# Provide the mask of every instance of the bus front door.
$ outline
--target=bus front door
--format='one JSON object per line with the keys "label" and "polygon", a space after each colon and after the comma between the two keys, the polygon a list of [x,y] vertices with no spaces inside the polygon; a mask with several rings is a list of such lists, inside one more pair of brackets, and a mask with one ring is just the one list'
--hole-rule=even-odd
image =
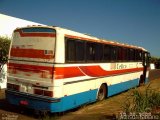
{"label": "bus front door", "polygon": [[149,60],[150,54],[146,52],[143,54],[143,75],[142,80],[144,84],[146,81],[146,77],[147,69],[149,66]]}

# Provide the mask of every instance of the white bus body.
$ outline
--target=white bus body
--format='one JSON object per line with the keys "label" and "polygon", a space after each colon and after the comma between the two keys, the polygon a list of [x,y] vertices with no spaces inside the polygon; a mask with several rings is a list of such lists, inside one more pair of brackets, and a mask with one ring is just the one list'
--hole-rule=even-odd
{"label": "white bus body", "polygon": [[[19,28],[14,31],[12,44],[10,53],[7,88],[6,93],[6,97],[9,103],[16,105],[22,105],[32,109],[34,109],[42,111],[59,112],[65,111],[79,106],[88,103],[96,101],[97,99],[100,100],[136,86],[147,81],[148,75],[147,63],[147,58],[148,52],[144,49],[140,47],[128,45],[110,41],[102,40],[95,37],[90,36],[80,33],[58,27],[36,26],[30,26],[32,27]],[[108,53],[107,48],[109,51]]]}

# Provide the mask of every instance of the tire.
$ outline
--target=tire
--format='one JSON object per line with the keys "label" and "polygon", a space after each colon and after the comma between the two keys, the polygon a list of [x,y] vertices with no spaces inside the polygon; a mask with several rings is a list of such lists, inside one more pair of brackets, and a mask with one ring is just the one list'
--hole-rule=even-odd
{"label": "tire", "polygon": [[97,100],[100,101],[104,100],[106,98],[107,88],[106,90],[106,85],[104,84],[102,84],[99,89],[98,96],[97,95]]}
{"label": "tire", "polygon": [[139,83],[139,87],[140,86],[144,85],[144,78],[142,74],[140,77]]}

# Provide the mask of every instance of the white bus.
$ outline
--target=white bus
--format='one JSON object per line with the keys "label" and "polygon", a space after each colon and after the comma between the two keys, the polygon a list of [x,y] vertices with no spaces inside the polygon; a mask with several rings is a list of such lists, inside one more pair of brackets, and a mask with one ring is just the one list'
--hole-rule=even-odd
{"label": "white bus", "polygon": [[30,26],[22,28],[18,28],[14,31],[10,54],[6,95],[6,99],[12,104],[19,106],[25,106],[25,107],[40,111],[61,112],[77,107],[83,104],[94,102],[98,100],[102,100],[108,97],[144,83],[148,82],[149,58],[149,53],[144,48],[101,39],[59,27],[47,26]]}

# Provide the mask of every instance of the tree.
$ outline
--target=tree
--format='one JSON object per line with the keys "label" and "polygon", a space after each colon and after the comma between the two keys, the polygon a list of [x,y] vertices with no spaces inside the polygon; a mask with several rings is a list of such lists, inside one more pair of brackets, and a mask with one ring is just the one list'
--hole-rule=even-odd
{"label": "tree", "polygon": [[11,39],[7,37],[1,37],[0,35],[0,62],[1,64],[5,63],[8,59],[9,50],[11,41]]}

